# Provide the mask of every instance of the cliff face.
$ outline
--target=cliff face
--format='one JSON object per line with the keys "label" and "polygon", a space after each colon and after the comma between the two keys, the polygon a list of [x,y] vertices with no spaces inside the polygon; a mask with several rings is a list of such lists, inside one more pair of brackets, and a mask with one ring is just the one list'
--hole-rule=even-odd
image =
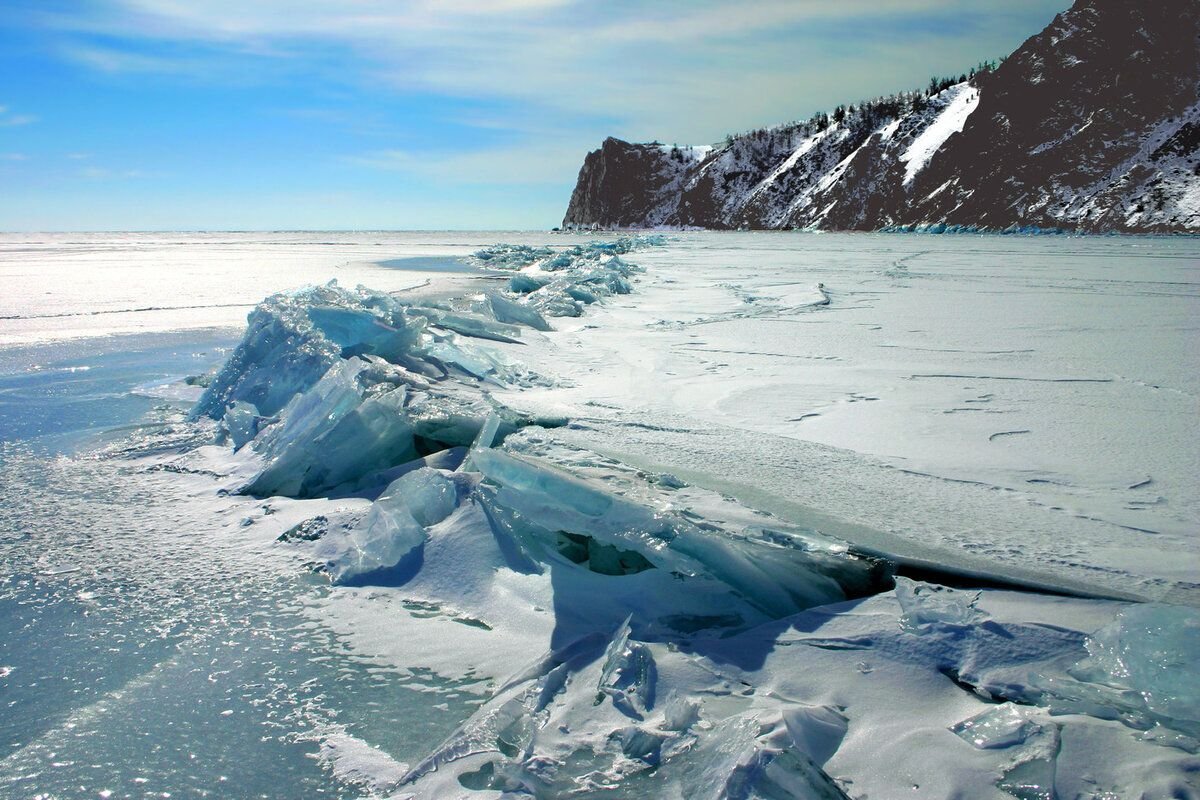
{"label": "cliff face", "polygon": [[926,96],[914,93],[858,106],[836,121],[815,120],[742,135],[715,150],[628,144],[611,138],[587,158],[563,222],[565,227],[820,228],[834,230],[872,230],[884,227],[945,224],[1003,229],[1014,225],[1092,231],[1167,232],[1200,230],[1200,5],[1192,0],[1082,0],[1025,43],[999,67]]}
{"label": "cliff face", "polygon": [[672,224],[665,214],[673,197],[678,196],[685,176],[712,148],[677,148],[654,144],[630,144],[610,137],[604,141],[600,149],[589,153],[586,158],[570,201],[568,216],[577,221],[571,224],[580,227],[623,228],[630,227],[651,227]]}

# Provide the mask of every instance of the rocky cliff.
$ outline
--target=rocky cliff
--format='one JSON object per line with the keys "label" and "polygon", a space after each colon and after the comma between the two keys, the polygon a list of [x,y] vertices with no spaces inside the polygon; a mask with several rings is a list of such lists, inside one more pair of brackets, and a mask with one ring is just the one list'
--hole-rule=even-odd
{"label": "rocky cliff", "polygon": [[587,156],[562,225],[571,228],[671,227],[858,230],[907,227],[1024,228],[1140,232],[1200,232],[1200,4],[1190,0],[1080,0],[998,66],[960,81],[935,83],[931,89],[863,102],[811,120],[743,134],[716,148],[674,148],[656,144],[630,144],[611,138]]}

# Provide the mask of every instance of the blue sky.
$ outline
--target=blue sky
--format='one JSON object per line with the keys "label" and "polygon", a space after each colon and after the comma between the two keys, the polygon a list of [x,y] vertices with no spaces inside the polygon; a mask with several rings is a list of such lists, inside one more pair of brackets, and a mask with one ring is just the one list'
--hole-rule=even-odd
{"label": "blue sky", "polygon": [[584,154],[606,137],[686,143],[713,143],[728,133],[805,117],[839,103],[925,85],[930,75],[963,71],[979,60],[1007,54],[1066,7],[1066,0],[739,0],[581,2],[570,0],[4,0],[0,19],[0,230],[329,229],[545,229],[559,223]]}

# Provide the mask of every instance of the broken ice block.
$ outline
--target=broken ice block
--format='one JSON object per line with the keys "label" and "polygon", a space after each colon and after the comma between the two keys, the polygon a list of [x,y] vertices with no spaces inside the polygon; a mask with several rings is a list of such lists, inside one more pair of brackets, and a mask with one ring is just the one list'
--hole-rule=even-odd
{"label": "broken ice block", "polygon": [[531,307],[512,301],[494,292],[486,292],[484,303],[494,318],[500,322],[525,325],[539,331],[549,331],[551,328],[541,314]]}
{"label": "broken ice block", "polygon": [[362,523],[347,534],[340,553],[329,561],[327,568],[333,582],[343,583],[370,573],[394,567],[426,540],[426,529],[448,517],[457,505],[457,492],[453,483],[436,470],[424,467],[405,474],[392,483],[372,505],[370,511]]}

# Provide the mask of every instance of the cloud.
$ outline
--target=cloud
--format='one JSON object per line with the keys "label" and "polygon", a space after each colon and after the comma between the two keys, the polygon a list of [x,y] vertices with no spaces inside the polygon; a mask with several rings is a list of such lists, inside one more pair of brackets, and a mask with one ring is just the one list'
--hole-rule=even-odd
{"label": "cloud", "polygon": [[100,167],[90,167],[79,170],[79,176],[93,180],[132,179],[144,179],[162,177],[162,173],[137,169],[115,169]]}
{"label": "cloud", "polygon": [[0,127],[13,127],[27,125],[38,121],[38,117],[30,114],[13,114],[7,106],[0,106]]}
{"label": "cloud", "polygon": [[[205,0],[93,0],[84,5],[39,6],[30,18],[49,32],[61,55],[101,75],[200,82],[219,88],[256,83],[280,88],[281,104],[262,111],[334,129],[348,143],[330,159],[353,169],[389,172],[432,184],[569,186],[585,154],[609,134],[628,139],[702,144],[720,141],[726,134],[803,118],[843,103],[925,85],[930,75],[962,71],[979,60],[1004,55],[1043,26],[1070,0],[658,0],[353,0]],[[379,114],[362,108],[364,97],[377,104]]]}
{"label": "cloud", "polygon": [[4,153],[0,155],[0,160],[11,162],[21,162],[28,161],[29,157],[25,154],[21,153]]}
{"label": "cloud", "polygon": [[349,4],[324,0],[215,0],[191,4],[176,0],[98,0],[89,11],[42,16],[43,23],[86,40],[67,49],[69,56],[102,72],[208,73],[218,82],[229,76],[221,61],[254,57],[273,70],[324,71],[324,78],[402,92],[429,92],[467,98],[508,98],[536,113],[603,124],[619,135],[655,130],[661,138],[713,137],[860,98],[924,83],[930,73],[964,69],[976,60],[1002,54],[1039,29],[1066,0],[838,0],[664,0],[654,3],[614,0],[601,4],[575,0],[361,0]]}

